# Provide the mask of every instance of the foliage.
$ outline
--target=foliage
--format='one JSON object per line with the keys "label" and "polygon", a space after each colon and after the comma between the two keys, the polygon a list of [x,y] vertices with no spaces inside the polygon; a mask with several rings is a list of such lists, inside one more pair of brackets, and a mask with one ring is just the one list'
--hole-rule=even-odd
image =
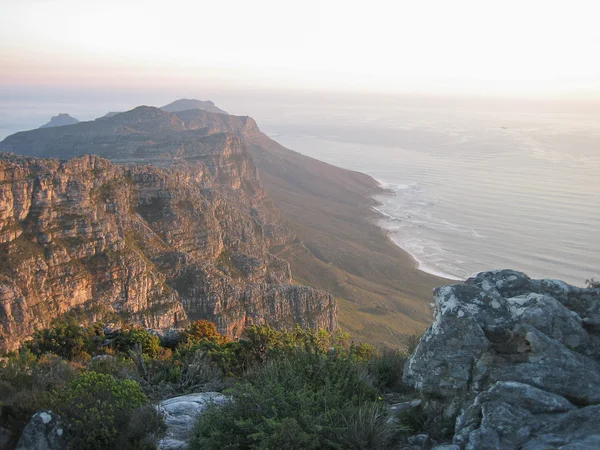
{"label": "foliage", "polygon": [[164,430],[163,417],[147,402],[193,392],[226,390],[234,401],[223,406],[211,408],[201,419],[194,445],[212,448],[385,448],[396,428],[388,423],[381,399],[385,391],[402,391],[401,376],[406,355],[390,349],[378,351],[370,345],[353,343],[347,333],[306,330],[297,327],[290,331],[278,330],[267,325],[247,327],[239,340],[230,340],[218,332],[215,325],[207,321],[195,321],[173,339],[160,340],[156,335],[138,326],[124,326],[105,335],[103,323],[83,327],[72,317],[54,323],[49,329],[38,332],[20,353],[5,358],[0,365],[0,399],[2,410],[0,425],[12,431],[16,437],[36,410],[53,409],[64,417],[69,447],[90,449],[111,448],[152,449]]}
{"label": "foliage", "polygon": [[139,326],[129,326],[123,328],[115,338],[113,344],[117,351],[127,353],[139,346],[143,354],[153,358],[158,356],[162,350],[159,337],[147,330]]}
{"label": "foliage", "polygon": [[166,427],[163,416],[154,405],[144,405],[133,412],[123,430],[120,434],[115,448],[121,449],[138,450],[152,450],[156,449],[156,444],[164,435],[166,431]]}
{"label": "foliage", "polygon": [[373,376],[376,386],[382,389],[389,389],[393,388],[397,389],[401,382],[404,365],[406,361],[406,354],[402,353],[395,349],[388,348],[384,348],[380,353],[369,359],[368,364],[369,373]]}
{"label": "foliage", "polygon": [[229,341],[228,337],[219,333],[214,323],[206,320],[199,320],[191,323],[183,332],[182,342],[187,345],[191,345],[198,344],[204,340],[207,340],[219,344],[223,344]]}
{"label": "foliage", "polygon": [[66,420],[70,447],[76,449],[83,448],[92,450],[97,449],[115,448],[121,432],[127,428],[129,417],[135,410],[146,403],[147,399],[140,387],[134,380],[119,380],[110,375],[90,371],[84,373],[69,383],[68,387],[63,391],[55,393],[56,397],[55,405],[57,412]]}
{"label": "foliage", "polygon": [[397,433],[404,431],[408,431],[408,429],[388,423],[389,417],[383,405],[378,403],[364,403],[346,422],[347,426],[343,438],[345,449],[366,450],[387,448],[390,444]]}
{"label": "foliage", "polygon": [[363,364],[350,356],[299,349],[294,352],[277,358],[247,375],[229,391],[233,401],[222,406],[212,408],[200,418],[197,428],[197,436],[192,445],[192,449],[206,448],[210,449],[225,448],[299,448],[306,449],[329,448],[345,448],[348,426],[343,417],[352,417],[365,405],[377,403],[378,392],[371,383]]}
{"label": "foliage", "polygon": [[34,334],[32,341],[27,343],[28,348],[36,355],[40,355],[46,353],[52,353],[70,360],[76,358],[89,358],[89,355],[99,351],[103,340],[103,326],[100,324],[94,324],[87,327],[82,326],[73,318],[56,321],[51,328],[38,331]]}
{"label": "foliage", "polygon": [[586,287],[591,288],[600,288],[600,281],[597,281],[593,278],[586,280]]}
{"label": "foliage", "polygon": [[26,349],[18,354],[5,358],[0,365],[0,405],[2,421],[1,426],[11,431],[15,437],[20,436],[22,430],[36,411],[49,408],[53,400],[52,391],[64,388],[68,382],[76,377],[80,368],[72,363],[65,361],[54,355],[46,355],[38,359]]}

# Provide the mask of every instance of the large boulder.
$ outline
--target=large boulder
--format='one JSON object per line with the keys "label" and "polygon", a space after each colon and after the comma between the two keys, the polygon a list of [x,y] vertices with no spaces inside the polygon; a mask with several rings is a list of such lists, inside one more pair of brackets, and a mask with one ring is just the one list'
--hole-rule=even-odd
{"label": "large boulder", "polygon": [[16,450],[59,450],[65,448],[64,436],[63,438],[64,430],[60,416],[50,411],[42,411],[34,414],[24,429],[17,445]]}
{"label": "large boulder", "polygon": [[221,404],[227,401],[227,397],[219,393],[211,392],[184,395],[172,398],[161,402],[158,406],[159,411],[163,412],[167,430],[165,436],[159,443],[158,448],[161,450],[177,450],[187,448],[190,440],[193,434],[194,427],[198,418],[206,409],[211,404]]}
{"label": "large boulder", "polygon": [[565,448],[600,448],[600,289],[578,288],[557,280],[532,280],[523,273],[507,270],[482,273],[464,283],[440,288],[434,294],[436,308],[434,321],[407,362],[404,373],[404,381],[422,392],[424,409],[437,417],[440,431],[454,433],[453,443],[462,449]]}

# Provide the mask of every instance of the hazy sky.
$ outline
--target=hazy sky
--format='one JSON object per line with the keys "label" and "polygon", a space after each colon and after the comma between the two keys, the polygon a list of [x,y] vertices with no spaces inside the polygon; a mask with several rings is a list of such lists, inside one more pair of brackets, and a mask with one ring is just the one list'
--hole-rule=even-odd
{"label": "hazy sky", "polygon": [[600,97],[600,59],[597,54],[600,43],[600,5],[597,1],[509,0],[409,0],[368,1],[202,0],[189,1],[177,0],[0,0],[0,86],[22,85],[79,86],[95,85],[112,86],[158,87],[171,84],[250,87],[309,88],[435,92],[516,93],[589,96]]}

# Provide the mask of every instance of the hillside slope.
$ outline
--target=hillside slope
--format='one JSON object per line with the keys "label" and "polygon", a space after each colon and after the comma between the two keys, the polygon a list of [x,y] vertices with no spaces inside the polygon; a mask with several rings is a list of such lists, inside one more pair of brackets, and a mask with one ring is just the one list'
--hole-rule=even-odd
{"label": "hillside slope", "polygon": [[431,320],[429,304],[433,288],[449,281],[419,271],[411,257],[392,243],[385,232],[375,224],[378,215],[371,209],[374,203],[370,195],[381,191],[376,181],[366,175],[335,167],[285,148],[266,136],[250,117],[216,114],[197,109],[169,113],[156,108],[143,106],[126,113],[79,124],[64,129],[34,130],[9,136],[0,145],[3,150],[48,157],[69,157],[87,153],[95,153],[119,163],[141,162],[163,165],[176,161],[182,148],[193,147],[208,150],[234,135],[244,144],[255,162],[261,182],[277,210],[281,211],[283,220],[275,225],[292,231],[298,238],[272,244],[270,251],[290,263],[295,281],[329,291],[335,295],[340,306],[340,325],[359,339],[396,345],[405,341],[409,335],[422,333]]}
{"label": "hillside slope", "polygon": [[[266,322],[276,327],[289,328],[296,324],[313,328],[321,327],[331,330],[336,329],[337,311],[334,299],[327,292],[292,284],[289,264],[269,252],[269,248],[295,239],[294,235],[282,225],[278,213],[261,187],[253,161],[239,138],[230,134],[179,133],[180,123],[166,112],[142,110],[122,114],[131,125],[124,133],[104,132],[81,123],[82,133],[64,136],[70,157],[73,148],[95,149],[130,159],[138,152],[163,166],[134,164],[116,165],[93,155],[61,161],[4,154],[0,156],[0,351],[14,349],[37,329],[47,326],[51,320],[75,309],[81,310],[83,319],[97,320],[101,317],[121,318],[155,328],[166,328],[183,322],[202,318],[214,321],[221,332],[235,337],[249,324]],[[53,141],[51,150],[58,153],[60,145]],[[153,127],[146,121],[150,117],[154,122]]]}

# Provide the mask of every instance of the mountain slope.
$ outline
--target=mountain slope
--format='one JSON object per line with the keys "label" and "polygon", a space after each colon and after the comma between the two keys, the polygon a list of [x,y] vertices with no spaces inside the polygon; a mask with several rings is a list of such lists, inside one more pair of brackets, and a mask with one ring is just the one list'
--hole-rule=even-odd
{"label": "mountain slope", "polygon": [[285,148],[266,136],[249,117],[216,114],[196,109],[170,114],[152,107],[139,107],[131,111],[109,118],[67,127],[67,131],[34,130],[9,136],[0,145],[4,150],[45,156],[66,157],[87,152],[95,153],[117,162],[147,162],[157,165],[171,164],[190,148],[214,149],[228,140],[238,140],[251,154],[269,199],[282,214],[283,221],[273,221],[275,230],[290,229],[299,239],[284,239],[271,243],[271,251],[290,263],[296,282],[327,290],[335,295],[340,306],[340,324],[358,337],[373,342],[385,342],[394,345],[406,340],[408,335],[422,333],[431,319],[429,305],[432,289],[449,281],[419,271],[411,257],[392,243],[385,232],[373,222],[377,219],[371,195],[381,191],[376,181],[368,176],[329,165]]}
{"label": "mountain slope", "polygon": [[432,318],[429,305],[432,289],[449,281],[418,271],[412,257],[391,242],[386,232],[376,225],[377,213],[371,208],[375,204],[370,195],[382,192],[377,182],[367,175],[338,168],[287,149],[256,129],[251,128],[245,133],[249,149],[257,165],[263,185],[286,219],[288,225],[302,240],[310,255],[292,248],[284,249],[277,254],[290,262],[295,278],[300,282],[327,290],[335,295],[338,300],[340,313],[339,324],[355,336],[373,342],[384,342],[390,345],[406,342],[408,335],[421,334]]}

